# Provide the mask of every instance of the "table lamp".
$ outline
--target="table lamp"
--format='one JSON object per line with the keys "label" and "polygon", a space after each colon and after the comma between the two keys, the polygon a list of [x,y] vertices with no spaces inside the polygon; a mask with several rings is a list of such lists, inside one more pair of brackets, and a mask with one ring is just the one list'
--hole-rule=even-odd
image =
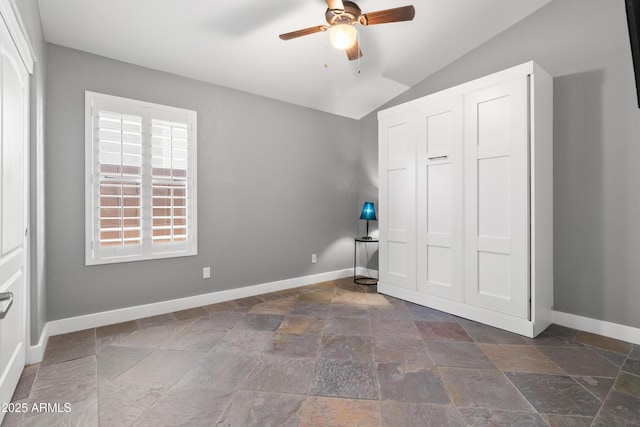
{"label": "table lamp", "polygon": [[364,202],[363,208],[360,217],[361,220],[367,220],[366,227],[366,236],[362,237],[363,240],[370,240],[373,238],[369,237],[369,220],[377,220],[376,216],[373,202]]}

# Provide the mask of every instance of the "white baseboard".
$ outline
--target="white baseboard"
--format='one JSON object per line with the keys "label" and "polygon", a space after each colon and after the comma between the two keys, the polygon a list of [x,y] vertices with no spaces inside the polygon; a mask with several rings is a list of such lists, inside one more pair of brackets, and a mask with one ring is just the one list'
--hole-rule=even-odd
{"label": "white baseboard", "polygon": [[52,336],[134,320],[217,303],[289,289],[352,276],[353,268],[271,282],[183,298],[85,315],[63,319],[50,321],[45,324],[38,344],[29,348],[28,359],[30,364],[42,361],[48,338]]}
{"label": "white baseboard", "polygon": [[28,365],[38,363],[42,361],[47,344],[50,336],[49,327],[49,323],[46,323],[40,335],[39,341],[36,345],[28,347],[27,356],[27,361],[26,361]]}
{"label": "white baseboard", "polygon": [[640,329],[632,327],[586,317],[557,311],[552,311],[552,322],[558,325],[596,334],[640,345]]}

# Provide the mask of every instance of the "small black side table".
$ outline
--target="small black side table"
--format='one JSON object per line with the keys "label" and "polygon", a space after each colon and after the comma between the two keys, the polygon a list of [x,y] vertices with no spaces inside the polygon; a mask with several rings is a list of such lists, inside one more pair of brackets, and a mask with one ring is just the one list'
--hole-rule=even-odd
{"label": "small black side table", "polygon": [[[354,276],[353,274],[354,279],[354,283],[358,284],[367,285],[373,285],[377,284],[377,278],[368,277],[364,277],[356,278],[357,251],[358,243],[374,243],[378,244],[380,240],[376,239],[354,238]],[[362,282],[364,281],[370,281],[368,282]]]}

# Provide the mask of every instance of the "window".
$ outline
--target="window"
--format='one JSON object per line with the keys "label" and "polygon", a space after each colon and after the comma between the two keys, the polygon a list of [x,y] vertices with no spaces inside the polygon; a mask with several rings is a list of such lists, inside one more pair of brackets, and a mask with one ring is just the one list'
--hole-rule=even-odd
{"label": "window", "polygon": [[86,237],[85,264],[89,265],[195,255],[197,254],[197,229],[196,112],[96,93],[86,91],[85,97],[86,157]]}

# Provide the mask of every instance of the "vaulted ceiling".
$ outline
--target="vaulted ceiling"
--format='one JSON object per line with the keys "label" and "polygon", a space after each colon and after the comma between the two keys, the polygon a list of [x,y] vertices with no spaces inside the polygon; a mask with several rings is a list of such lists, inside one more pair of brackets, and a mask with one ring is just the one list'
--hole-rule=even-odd
{"label": "vaulted ceiling", "polygon": [[45,38],[49,42],[127,62],[188,77],[351,118],[360,118],[461,56],[513,25],[549,2],[545,0],[363,0],[356,1],[364,13],[413,4],[416,12],[414,21],[357,27],[364,56],[360,60],[349,61],[343,51],[336,50],[329,44],[327,31],[286,41],[280,40],[277,35],[299,29],[325,24],[324,14],[327,7],[325,0],[237,0],[233,1],[191,0],[39,0]]}

